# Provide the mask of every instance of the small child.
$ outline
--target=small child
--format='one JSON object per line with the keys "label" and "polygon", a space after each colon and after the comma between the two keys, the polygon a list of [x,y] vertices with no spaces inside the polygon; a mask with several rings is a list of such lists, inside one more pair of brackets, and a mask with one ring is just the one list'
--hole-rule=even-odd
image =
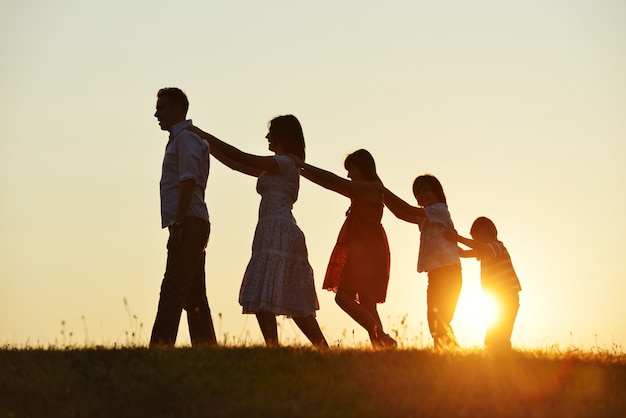
{"label": "small child", "polygon": [[479,217],[473,223],[469,233],[473,239],[469,239],[455,234],[457,241],[471,248],[471,250],[458,249],[460,256],[465,258],[476,257],[481,263],[481,284],[484,292],[490,294],[498,305],[498,312],[492,323],[487,326],[484,344],[487,350],[497,352],[508,351],[512,348],[510,340],[519,307],[519,292],[521,288],[518,278],[514,269],[508,252],[502,242],[498,240],[496,226],[491,220],[485,217]]}
{"label": "small child", "polygon": [[456,242],[448,239],[445,235],[446,231],[454,230],[453,224],[442,185],[436,177],[430,174],[425,174],[417,177],[413,184],[413,193],[417,201],[418,206],[414,206],[406,202],[386,188],[384,190],[384,202],[387,207],[396,217],[407,222],[418,224],[420,231],[420,243],[417,268],[418,272],[427,272],[428,276],[427,299],[427,317],[429,329],[436,348],[459,348],[458,344],[451,325],[455,312],[462,285],[462,277],[461,264]]}

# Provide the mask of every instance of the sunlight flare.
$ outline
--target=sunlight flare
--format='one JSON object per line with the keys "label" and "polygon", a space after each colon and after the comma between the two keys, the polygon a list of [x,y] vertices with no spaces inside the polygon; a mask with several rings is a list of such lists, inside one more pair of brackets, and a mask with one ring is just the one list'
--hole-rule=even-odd
{"label": "sunlight flare", "polygon": [[486,292],[481,292],[477,297],[477,308],[478,312],[477,313],[482,324],[486,327],[494,323],[497,318],[499,314],[499,308],[496,299],[490,294]]}
{"label": "sunlight flare", "polygon": [[465,293],[460,299],[457,309],[457,313],[455,317],[458,325],[457,331],[461,333],[471,333],[471,339],[477,343],[482,344],[487,327],[492,324],[497,319],[498,313],[497,303],[491,295],[483,292],[479,287],[474,288],[468,288],[464,289]]}

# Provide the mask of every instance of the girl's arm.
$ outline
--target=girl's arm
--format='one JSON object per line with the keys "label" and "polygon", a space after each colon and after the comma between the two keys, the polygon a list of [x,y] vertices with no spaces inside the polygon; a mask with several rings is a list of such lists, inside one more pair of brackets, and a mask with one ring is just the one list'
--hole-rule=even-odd
{"label": "girl's arm", "polygon": [[450,234],[456,241],[470,248],[470,250],[466,250],[459,248],[459,255],[466,258],[469,257],[475,257],[479,258],[483,254],[489,254],[490,250],[488,245],[478,241],[461,236],[455,231]]}
{"label": "girl's arm", "polygon": [[280,169],[278,164],[274,157],[268,156],[258,156],[244,152],[233,146],[194,126],[191,126],[187,128],[209,142],[211,153],[219,160],[231,168],[246,174],[258,176],[261,172],[266,171],[273,173],[279,173]]}
{"label": "girl's arm", "polygon": [[385,206],[398,218],[411,223],[420,223],[422,219],[426,217],[424,209],[417,207],[411,205],[393,193],[389,189],[385,188],[383,193]]}
{"label": "girl's arm", "polygon": [[459,256],[463,258],[471,258],[478,257],[478,253],[476,250],[472,249],[469,250],[458,247]]}
{"label": "girl's arm", "polygon": [[381,202],[381,192],[375,182],[361,181],[353,181],[340,177],[333,173],[311,165],[304,162],[295,155],[291,155],[291,157],[301,169],[301,175],[311,181],[325,188],[343,195],[350,198],[359,198],[368,201]]}
{"label": "girl's arm", "polygon": [[464,237],[457,234],[457,241],[479,252],[484,252],[489,250],[489,249],[488,245],[475,240]]}

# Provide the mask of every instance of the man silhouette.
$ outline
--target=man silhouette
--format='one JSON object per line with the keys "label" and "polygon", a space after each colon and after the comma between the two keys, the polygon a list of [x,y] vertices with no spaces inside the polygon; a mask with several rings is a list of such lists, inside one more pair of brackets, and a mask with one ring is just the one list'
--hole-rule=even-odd
{"label": "man silhouette", "polygon": [[182,309],[186,311],[192,346],[213,345],[217,343],[206,292],[205,273],[205,251],[210,231],[209,218],[204,196],[209,172],[209,153],[208,144],[197,135],[186,129],[193,122],[186,119],[189,102],[184,92],[177,88],[164,88],[158,91],[155,116],[162,130],[170,133],[164,156],[160,186],[162,227],[169,230],[166,270],[162,281],[157,313],[150,341],[150,347],[173,347],[176,340]]}

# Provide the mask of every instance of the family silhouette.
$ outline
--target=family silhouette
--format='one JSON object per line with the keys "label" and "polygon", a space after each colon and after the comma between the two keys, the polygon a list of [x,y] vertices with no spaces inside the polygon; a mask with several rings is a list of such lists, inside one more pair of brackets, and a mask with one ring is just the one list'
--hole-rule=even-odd
{"label": "family silhouette", "polygon": [[[498,241],[495,226],[488,218],[480,217],[474,223],[470,232],[472,239],[461,237],[455,230],[441,183],[431,174],[421,175],[414,179],[413,190],[417,205],[408,203],[386,188],[377,174],[375,160],[367,150],[359,149],[344,158],[347,179],[305,162],[305,140],[300,122],[294,115],[281,115],[270,120],[266,137],[271,155],[262,156],[247,153],[194,126],[186,117],[190,101],[182,90],[171,87],[158,90],[155,116],[162,129],[169,132],[160,182],[162,227],[168,229],[167,261],[149,347],[172,347],[175,342],[182,310],[186,310],[192,345],[216,345],[217,341],[206,294],[205,251],[210,231],[209,215],[204,197],[210,165],[209,154],[231,169],[257,178],[256,190],[261,196],[251,255],[240,287],[239,300],[243,314],[255,314],[267,347],[279,346],[276,315],[290,316],[315,348],[326,349],[328,344],[316,319],[319,306],[304,234],[295,221],[291,210],[298,197],[301,176],[351,201],[330,256],[322,288],[334,292],[337,305],[366,330],[374,348],[395,348],[398,344],[383,328],[376,305],[386,301],[390,272],[390,248],[381,220],[385,206],[399,219],[419,225],[420,239],[417,272],[427,272],[428,284],[426,295],[428,327],[436,349],[459,347],[451,325],[462,286],[461,257],[476,257],[481,262],[481,281],[484,289],[495,293],[505,308],[499,321],[486,331],[485,348],[500,351],[510,349],[510,338],[519,306],[518,293],[521,289],[506,248]],[[458,248],[457,241],[471,249]]]}

